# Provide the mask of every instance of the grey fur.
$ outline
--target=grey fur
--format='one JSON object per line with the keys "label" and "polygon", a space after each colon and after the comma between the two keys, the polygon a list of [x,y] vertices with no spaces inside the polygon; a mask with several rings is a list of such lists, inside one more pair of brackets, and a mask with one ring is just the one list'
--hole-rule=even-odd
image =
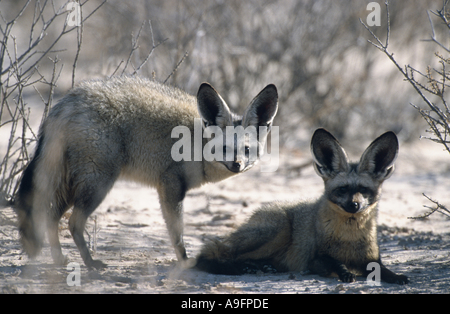
{"label": "grey fur", "polygon": [[[31,258],[38,254],[47,230],[54,260],[58,265],[67,262],[62,253],[58,237],[58,223],[63,213],[73,206],[73,213],[69,221],[70,231],[86,265],[91,268],[100,268],[106,266],[101,261],[93,260],[87,248],[83,233],[87,217],[96,209],[119,178],[136,181],[157,188],[163,214],[178,260],[187,260],[183,239],[182,203],[187,191],[209,182],[217,182],[250,169],[254,163],[239,164],[234,161],[174,161],[171,156],[171,147],[179,139],[171,138],[172,129],[177,126],[187,126],[194,137],[194,119],[201,117],[200,113],[211,110],[209,117],[217,120],[210,123],[221,126],[234,125],[233,121],[247,119],[262,124],[271,124],[277,109],[277,92],[274,85],[269,85],[260,93],[265,97],[257,96],[251,106],[257,108],[243,117],[233,114],[218,93],[207,83],[203,83],[196,98],[176,88],[145,79],[128,77],[116,77],[106,80],[97,80],[82,82],[59,101],[51,110],[40,131],[39,142],[34,158],[26,170],[18,194],[17,208],[22,245]],[[265,113],[264,117],[254,114],[259,111]],[[257,144],[264,146],[265,138]],[[203,146],[208,140],[203,139]]]}
{"label": "grey fur", "polygon": [[324,180],[325,192],[319,199],[313,202],[277,202],[264,206],[250,217],[248,221],[223,240],[216,239],[205,244],[197,258],[196,268],[210,272],[221,274],[241,274],[250,269],[264,270],[265,265],[270,265],[278,271],[309,271],[326,277],[336,273],[343,282],[355,281],[355,275],[368,275],[367,265],[372,262],[378,262],[381,268],[381,280],[394,283],[403,284],[409,282],[405,275],[396,275],[382,264],[377,239],[377,226],[376,222],[377,208],[382,182],[392,174],[393,166],[398,150],[398,142],[395,134],[389,131],[373,141],[363,154],[359,163],[349,163],[346,153],[336,139],[324,129],[317,129],[311,140],[311,150],[314,158],[316,171]]}

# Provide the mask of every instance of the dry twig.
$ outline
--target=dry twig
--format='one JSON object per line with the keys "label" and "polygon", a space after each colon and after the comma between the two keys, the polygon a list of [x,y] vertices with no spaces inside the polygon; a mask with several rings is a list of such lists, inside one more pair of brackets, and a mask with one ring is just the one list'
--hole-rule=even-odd
{"label": "dry twig", "polygon": [[425,197],[430,201],[435,204],[435,208],[428,206],[424,205],[425,208],[429,208],[431,210],[420,216],[412,217],[408,217],[408,219],[425,219],[429,217],[431,215],[436,212],[438,212],[449,218],[450,218],[450,210],[445,206],[439,203],[438,201],[434,200],[425,194],[423,192],[423,196]]}
{"label": "dry twig", "polygon": [[[107,0],[104,0],[90,12],[86,18],[81,19],[81,25],[69,27],[66,17],[68,3],[74,1],[67,1],[57,9],[54,1],[44,0],[38,0],[34,1],[28,0],[21,8],[18,14],[9,21],[0,13],[0,127],[10,127],[9,138],[4,156],[0,160],[0,197],[11,204],[14,200],[14,196],[17,191],[19,179],[23,170],[30,160],[29,148],[37,139],[37,134],[30,125],[30,108],[25,99],[25,93],[32,88],[38,94],[44,106],[42,122],[45,118],[52,105],[54,92],[63,67],[59,65],[59,59],[56,54],[66,51],[56,48],[61,39],[77,29],[77,49],[73,64],[72,77],[72,85],[74,84],[76,67],[82,44],[82,31],[84,22],[96,12]],[[18,47],[17,38],[13,36],[13,30],[32,2],[34,5],[33,16],[28,34],[29,38],[25,47]],[[59,27],[57,21],[62,19],[66,20],[54,39],[50,42],[44,40],[49,32]],[[53,63],[53,70],[50,75],[43,74],[40,70],[47,58]],[[47,85],[46,97],[36,88],[37,84]],[[80,9],[90,0],[78,2]]]}
{"label": "dry twig", "polygon": [[[416,105],[411,104],[420,114],[430,127],[429,133],[435,136],[426,138],[444,146],[445,150],[450,153],[450,112],[446,97],[446,88],[450,86],[447,82],[450,77],[447,67],[450,63],[450,57],[446,58],[438,53],[434,54],[439,60],[441,67],[440,69],[434,69],[427,67],[426,74],[409,65],[402,67],[398,64],[393,55],[388,50],[390,31],[389,1],[385,0],[385,4],[387,13],[387,21],[386,40],[384,44],[361,19],[362,24],[370,33],[376,42],[367,40],[373,45],[385,54],[413,87],[427,105],[428,109],[423,109]],[[447,18],[448,14],[447,5],[450,0],[444,0],[442,9],[432,13],[441,19],[450,31],[450,24]],[[429,12],[427,12],[430,23],[432,33],[431,38],[424,41],[431,41],[437,44],[448,53],[450,53],[450,49],[441,43],[437,38],[433,22]],[[447,216],[448,211],[446,207],[433,200],[424,194],[424,196],[435,204],[436,208],[422,216],[414,218],[425,218],[437,211]],[[433,102],[429,96],[440,100],[440,104]],[[433,78],[436,73],[439,79]],[[427,82],[421,82],[417,77]]]}

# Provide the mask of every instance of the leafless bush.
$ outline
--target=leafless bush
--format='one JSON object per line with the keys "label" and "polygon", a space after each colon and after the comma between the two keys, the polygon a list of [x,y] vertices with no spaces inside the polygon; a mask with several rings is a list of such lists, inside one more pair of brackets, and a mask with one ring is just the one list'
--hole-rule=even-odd
{"label": "leafless bush", "polygon": [[[298,135],[305,129],[311,130],[317,127],[325,127],[347,144],[356,138],[360,141],[379,135],[382,130],[390,129],[401,133],[402,140],[417,138],[417,123],[424,124],[413,108],[404,109],[398,92],[394,70],[379,71],[380,59],[363,38],[365,30],[359,22],[359,18],[368,16],[367,2],[356,0],[276,0],[218,1],[196,0],[136,0],[130,3],[118,0],[109,0],[101,14],[108,17],[98,21],[95,33],[115,40],[105,40],[103,50],[96,53],[115,65],[125,54],[123,45],[132,30],[138,28],[136,20],[151,20],[156,42],[169,38],[142,69],[141,74],[163,81],[188,52],[181,68],[167,82],[195,94],[202,81],[209,81],[224,94],[231,107],[237,111],[243,110],[259,90],[268,83],[275,83],[280,91],[280,109],[275,123],[283,127],[281,143],[298,145]],[[424,32],[423,28],[414,26],[421,11],[431,0],[424,1],[412,0],[414,4],[405,6],[401,0],[392,4],[395,29],[402,34],[395,41],[410,49],[415,40],[412,35]],[[140,44],[144,49],[150,49],[152,39],[144,37]],[[109,69],[98,69],[107,73],[113,72]]]}
{"label": "leafless bush", "polygon": [[[275,83],[279,89],[280,109],[275,122],[287,131],[281,133],[281,145],[299,146],[298,135],[304,134],[305,143],[309,141],[304,130],[311,130],[317,127],[326,127],[346,144],[378,136],[382,130],[390,129],[399,132],[403,140],[417,138],[417,123],[424,124],[413,108],[404,109],[395,80],[395,70],[379,72],[380,60],[363,38],[365,32],[358,19],[367,17],[366,2],[357,0],[246,0],[213,1],[207,0],[137,0],[131,1],[109,0],[98,13],[84,25],[86,31],[82,33],[83,49],[78,58],[76,80],[118,75],[126,68],[126,72],[133,72],[145,58],[153,47],[164,41],[153,53],[151,57],[139,70],[140,75],[150,77],[163,82],[169,77],[167,82],[195,94],[202,81],[208,81],[224,94],[231,107],[237,111],[244,110],[253,96],[269,83]],[[413,35],[423,34],[424,29],[415,26],[421,11],[434,0],[410,0],[415,4],[406,6],[402,1],[393,2],[391,16],[396,18],[393,27],[402,35],[392,41],[412,50]],[[73,54],[59,54],[61,64],[73,64]],[[59,84],[59,92],[65,92],[70,85],[63,74]],[[94,6],[103,0],[90,0],[87,5]],[[181,60],[183,64],[174,72]],[[130,55],[130,44],[134,52]]]}
{"label": "leafless bush", "polygon": [[[0,129],[10,129],[9,137],[0,166],[0,192],[2,201],[11,202],[18,187],[18,181],[31,156],[28,147],[37,140],[37,132],[30,124],[31,106],[25,101],[25,95],[32,92],[37,93],[42,101],[42,121],[46,116],[53,103],[53,96],[63,68],[58,55],[66,51],[58,48],[58,43],[72,32],[77,32],[76,50],[72,68],[72,86],[74,82],[78,57],[81,49],[83,29],[83,24],[103,5],[104,1],[87,14],[82,15],[80,25],[68,26],[68,14],[67,7],[68,1],[56,8],[54,1],[35,1],[27,0],[24,4],[15,4],[19,9],[18,13],[9,20],[2,14],[0,14],[0,88],[1,97],[0,118]],[[22,17],[27,10],[32,12],[32,19],[29,24],[28,38],[19,38],[15,35],[15,30],[20,24],[23,28]],[[56,36],[49,41],[47,39],[49,32],[56,32]],[[84,11],[82,9],[89,0],[80,3],[80,13]],[[51,73],[45,73],[50,61]],[[11,6],[10,10],[16,9]]]}
{"label": "leafless bush", "polygon": [[[7,144],[2,149],[3,157],[0,161],[0,202],[12,203],[18,188],[18,183],[23,170],[31,158],[29,149],[36,142],[38,125],[33,126],[32,121],[41,113],[40,122],[44,120],[53,104],[55,93],[64,93],[67,88],[73,87],[79,76],[84,80],[87,70],[93,63],[98,64],[103,62],[97,56],[93,61],[89,58],[93,50],[98,49],[99,45],[90,43],[87,47],[83,44],[85,39],[84,28],[88,26],[92,35],[92,28],[99,24],[99,19],[94,23],[91,18],[102,7],[105,7],[106,0],[92,0],[76,1],[79,5],[81,18],[78,25],[72,26],[68,22],[68,5],[76,0],[68,0],[56,7],[55,0],[23,0],[12,3],[8,3],[9,7],[5,10],[10,16],[6,17],[0,13],[0,88],[1,96],[0,119],[0,131],[9,130]],[[153,54],[156,48],[168,40],[155,40],[151,21],[145,19],[140,25],[134,24],[131,32],[126,31],[126,37],[115,43],[121,47],[117,53],[113,53],[115,64],[99,76],[125,75],[135,75],[140,72]],[[186,59],[186,53],[165,77],[166,81],[176,74],[179,66]],[[33,93],[38,95],[41,102],[37,106],[28,102]],[[81,53],[82,45],[88,53],[88,57],[84,59]],[[60,77],[70,77],[70,83],[66,84],[66,80],[61,81]],[[72,64],[72,69],[64,70],[64,64]],[[12,11],[18,12],[11,16]],[[88,41],[93,38],[88,35]],[[34,115],[34,119],[29,118]]]}
{"label": "leafless bush", "polygon": [[423,194],[430,202],[434,204],[433,207],[428,206],[424,205],[424,207],[429,209],[430,210],[422,215],[415,217],[407,217],[410,219],[423,219],[428,218],[428,217],[436,212],[440,213],[448,218],[450,218],[450,210],[445,206],[439,203],[438,201],[434,200],[425,194]]}
{"label": "leafless bush", "polygon": [[[430,128],[427,132],[431,134],[431,137],[424,137],[430,140],[440,144],[450,153],[450,111],[447,99],[447,88],[449,88],[450,72],[448,68],[450,65],[450,48],[444,45],[437,37],[436,31],[430,13],[437,17],[441,23],[447,28],[447,37],[450,30],[450,12],[447,6],[450,0],[444,0],[441,10],[431,11],[427,12],[431,27],[432,34],[430,39],[425,40],[433,42],[443,49],[446,56],[445,58],[439,51],[434,54],[438,61],[439,68],[428,66],[425,71],[421,71],[410,65],[400,66],[393,54],[388,50],[391,31],[389,11],[389,1],[386,0],[387,24],[386,39],[383,43],[376,34],[374,34],[368,26],[361,22],[371,34],[374,40],[369,42],[384,53],[388,57],[403,76],[406,81],[410,83],[425,105],[425,109],[420,106],[410,103],[420,114],[428,124]],[[435,212],[439,212],[448,217],[450,212],[445,206],[434,200],[424,194],[426,198],[435,204],[435,208],[430,208],[431,211],[422,216],[412,218],[425,218]]]}
{"label": "leafless bush", "polygon": [[[9,199],[17,187],[14,183],[30,156],[21,148],[30,147],[37,135],[26,116],[41,111],[45,114],[51,106],[54,96],[58,97],[79,80],[135,73],[177,86],[195,95],[201,82],[209,81],[221,92],[234,110],[242,111],[261,88],[269,83],[275,83],[279,89],[280,107],[275,123],[283,128],[281,145],[296,147],[309,144],[309,131],[317,127],[326,127],[346,145],[379,135],[382,130],[390,129],[399,132],[403,139],[416,138],[418,124],[425,124],[414,108],[403,107],[404,96],[399,92],[395,70],[384,69],[375,51],[363,38],[365,31],[358,20],[367,16],[367,3],[356,0],[246,0],[213,1],[205,0],[138,0],[132,1],[110,0],[103,5],[103,0],[82,0],[83,24],[77,28],[64,26],[65,17],[64,4],[59,9],[54,6],[66,0],[17,0],[8,2],[0,1],[2,9],[1,28],[1,99],[0,132],[10,130],[5,151],[0,169],[1,191]],[[392,27],[402,35],[393,39],[393,44],[411,51],[415,36],[423,35],[423,29],[415,26],[420,14],[433,0],[410,0],[414,4],[406,6],[400,1],[391,1]],[[28,96],[40,94],[42,106],[35,109]],[[12,37],[12,29],[21,31],[22,36]],[[384,31],[379,27],[372,32],[380,37]],[[415,102],[415,94],[408,95],[408,101]],[[94,19],[87,19],[93,12],[97,12]],[[16,15],[4,17],[15,11]]]}

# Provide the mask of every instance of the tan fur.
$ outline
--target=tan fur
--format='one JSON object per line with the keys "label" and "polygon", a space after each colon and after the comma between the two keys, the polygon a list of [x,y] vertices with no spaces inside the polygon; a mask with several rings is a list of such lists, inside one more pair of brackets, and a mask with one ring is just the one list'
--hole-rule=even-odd
{"label": "tan fur", "polygon": [[407,276],[396,275],[382,265],[377,240],[377,207],[382,182],[390,176],[398,148],[397,138],[392,132],[388,132],[376,139],[364,153],[358,164],[349,163],[345,152],[335,138],[325,130],[319,129],[314,134],[311,143],[317,173],[324,179],[325,193],[318,200],[311,202],[277,202],[264,206],[253,214],[246,223],[221,241],[215,240],[205,245],[197,258],[197,268],[213,273],[240,274],[252,267],[263,271],[266,263],[279,271],[309,271],[325,276],[337,274],[341,280],[347,282],[355,280],[355,275],[367,275],[367,265],[372,262],[380,263],[382,280],[401,284],[408,283]]}
{"label": "tan fur", "polygon": [[[63,264],[66,260],[62,254],[58,238],[58,222],[63,213],[73,205],[73,213],[69,223],[69,228],[87,267],[99,268],[105,266],[102,262],[92,260],[83,236],[86,219],[102,201],[118,178],[140,182],[157,189],[163,214],[178,260],[187,259],[182,237],[183,225],[182,217],[183,211],[182,203],[187,191],[207,183],[221,181],[251,168],[256,162],[248,160],[244,163],[237,163],[236,159],[223,161],[189,160],[174,161],[172,157],[172,146],[180,139],[171,137],[174,127],[186,127],[191,133],[191,146],[195,143],[195,121],[200,119],[200,132],[207,124],[221,127],[241,125],[243,118],[232,113],[221,96],[207,82],[201,85],[196,98],[179,89],[145,79],[129,77],[114,77],[109,79],[82,82],[59,101],[51,110],[40,131],[39,142],[34,158],[25,171],[18,194],[17,209],[19,216],[19,228],[25,251],[31,256],[35,256],[42,244],[43,233],[47,230],[54,260]],[[247,111],[248,118],[258,125],[271,125],[277,110],[278,98],[275,85],[268,85],[252,103],[255,108]],[[199,136],[201,148],[210,140]],[[253,144],[264,147],[265,137]]]}

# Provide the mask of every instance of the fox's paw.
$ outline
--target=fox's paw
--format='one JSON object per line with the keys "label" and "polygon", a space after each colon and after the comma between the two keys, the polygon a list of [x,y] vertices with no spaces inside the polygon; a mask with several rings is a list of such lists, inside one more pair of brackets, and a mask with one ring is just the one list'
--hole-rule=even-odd
{"label": "fox's paw", "polygon": [[68,260],[67,256],[60,254],[62,255],[54,256],[53,258],[55,266],[67,266],[69,263],[69,258]]}
{"label": "fox's paw", "polygon": [[393,277],[392,283],[398,284],[401,285],[408,284],[409,282],[409,280],[407,276],[403,275],[397,275]]}
{"label": "fox's paw", "polygon": [[409,283],[409,280],[407,276],[403,275],[398,275],[390,271],[386,270],[382,273],[381,280],[386,282],[389,283],[403,285]]}
{"label": "fox's paw", "polygon": [[346,272],[339,274],[339,277],[342,282],[352,282],[356,281],[356,275],[350,272]]}
{"label": "fox's paw", "polygon": [[88,264],[90,265],[86,265],[89,269],[93,269],[100,270],[106,268],[107,268],[107,264],[106,264],[99,260],[93,260]]}

